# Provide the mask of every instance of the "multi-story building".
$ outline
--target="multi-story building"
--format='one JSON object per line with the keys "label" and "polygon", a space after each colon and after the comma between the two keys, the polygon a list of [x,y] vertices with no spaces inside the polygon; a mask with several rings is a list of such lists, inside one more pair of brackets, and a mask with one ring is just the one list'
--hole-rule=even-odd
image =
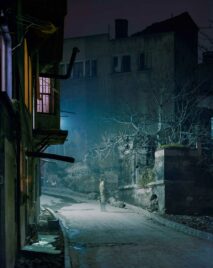
{"label": "multi-story building", "polygon": [[[60,144],[64,142],[67,136],[67,131],[60,130],[60,116],[59,109],[60,94],[58,66],[62,56],[63,46],[63,32],[64,18],[66,14],[66,0],[59,1],[41,0],[29,1],[22,0],[18,1],[5,1],[0,7],[0,77],[0,202],[0,267],[14,268],[15,258],[18,251],[27,243],[33,228],[37,223],[39,212],[40,183],[39,178],[39,157],[48,157],[42,153],[45,148],[52,144]],[[57,158],[57,156],[48,156]]]}
{"label": "multi-story building", "polygon": [[[64,56],[61,68],[65,73],[71,48],[78,47],[80,50],[70,79],[62,83],[62,110],[74,114],[61,114],[72,118],[61,117],[69,130],[73,141],[67,143],[65,149],[75,151],[81,160],[89,149],[94,148],[94,144],[98,144],[104,133],[113,137],[113,133],[123,132],[123,136],[127,135],[131,138],[132,133],[143,129],[143,133],[149,134],[158,133],[167,127],[170,122],[174,122],[177,105],[175,97],[192,82],[192,76],[197,67],[198,59],[197,55],[198,41],[198,28],[187,12],[158,23],[153,24],[142,31],[128,37],[128,21],[121,19],[115,20],[115,37],[111,38],[109,34],[104,34],[78,37],[66,39],[64,43]],[[129,183],[136,181],[135,168],[138,164],[131,165],[127,163],[128,175],[122,174],[122,179],[127,175]],[[74,141],[78,142],[79,148],[75,147]],[[132,163],[138,160],[132,159]]]}

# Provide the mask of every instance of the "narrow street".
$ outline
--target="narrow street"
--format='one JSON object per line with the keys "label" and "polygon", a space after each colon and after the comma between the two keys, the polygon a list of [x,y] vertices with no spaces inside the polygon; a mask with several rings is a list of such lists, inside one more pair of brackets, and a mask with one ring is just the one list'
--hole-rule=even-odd
{"label": "narrow street", "polygon": [[62,218],[68,234],[70,246],[70,251],[72,262],[72,268],[122,268],[126,267],[149,268],[208,268],[213,267],[213,260],[212,256],[213,250],[213,243],[211,242],[186,235],[154,222],[150,219],[141,214],[135,212],[129,208],[121,209],[107,205],[107,212],[101,212],[100,207],[97,201],[77,202],[79,203],[48,196],[42,196],[41,202],[43,206],[48,206],[57,211],[58,215]]}

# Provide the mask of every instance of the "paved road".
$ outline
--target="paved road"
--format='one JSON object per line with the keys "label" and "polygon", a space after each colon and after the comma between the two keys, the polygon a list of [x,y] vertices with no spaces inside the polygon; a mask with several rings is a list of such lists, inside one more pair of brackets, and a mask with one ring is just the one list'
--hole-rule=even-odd
{"label": "paved road", "polygon": [[175,231],[169,228],[154,222],[142,214],[135,213],[132,209],[121,209],[109,206],[106,212],[101,212],[98,202],[92,201],[77,203],[65,203],[61,200],[53,201],[53,206],[61,202],[61,206],[58,204],[58,213],[64,220],[70,241],[70,253],[72,257],[72,268],[156,268],[213,268],[213,242],[208,241],[189,236]]}

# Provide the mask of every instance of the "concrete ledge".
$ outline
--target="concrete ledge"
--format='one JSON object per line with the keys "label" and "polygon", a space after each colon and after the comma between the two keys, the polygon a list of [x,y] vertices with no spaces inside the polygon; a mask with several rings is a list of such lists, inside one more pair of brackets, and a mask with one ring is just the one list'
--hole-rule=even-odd
{"label": "concrete ledge", "polygon": [[67,238],[67,233],[65,228],[62,222],[62,219],[59,218],[59,220],[62,232],[63,232],[64,240],[64,268],[72,268],[71,263],[71,259],[69,251],[69,242]]}

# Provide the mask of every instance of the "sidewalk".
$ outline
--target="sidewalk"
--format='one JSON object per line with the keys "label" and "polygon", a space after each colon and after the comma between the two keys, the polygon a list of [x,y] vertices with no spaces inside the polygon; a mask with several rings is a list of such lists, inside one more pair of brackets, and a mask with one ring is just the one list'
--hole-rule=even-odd
{"label": "sidewalk", "polygon": [[[139,207],[130,204],[126,204],[126,208],[131,210],[135,212],[136,213],[141,214],[159,223],[176,230],[177,231],[184,233],[188,235],[193,236],[211,241],[213,241],[213,234],[198,230],[190,227],[186,225],[175,222],[165,218],[162,216],[156,213],[152,213]],[[73,200],[77,203],[79,203],[98,202],[95,200],[90,200],[88,199],[86,194],[82,194],[82,193],[79,194],[68,189],[45,189],[45,191],[43,191],[43,194],[58,197],[62,197],[69,198]],[[71,263],[70,259],[71,259],[69,246],[69,242],[67,238],[68,236],[66,228],[64,226],[63,221],[64,220],[60,219],[60,225],[62,229],[64,238],[64,262],[65,268],[71,268]]]}

